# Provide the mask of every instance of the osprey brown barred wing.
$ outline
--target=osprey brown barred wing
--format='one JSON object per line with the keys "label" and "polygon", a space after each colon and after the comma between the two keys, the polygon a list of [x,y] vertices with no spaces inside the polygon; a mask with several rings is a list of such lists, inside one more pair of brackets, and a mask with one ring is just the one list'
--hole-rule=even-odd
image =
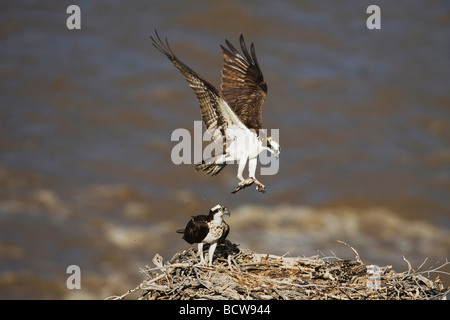
{"label": "osprey brown barred wing", "polygon": [[186,65],[177,58],[172,51],[168,43],[167,39],[163,42],[156,31],[155,32],[157,40],[152,37],[153,45],[167,57],[184,76],[195,93],[198,99],[200,106],[202,119],[205,124],[207,131],[212,135],[214,140],[218,143],[221,144],[225,143],[224,138],[226,127],[233,125],[244,127],[244,126],[230,108],[215,87]]}
{"label": "osprey brown barred wing", "polygon": [[222,72],[222,82],[221,87],[223,96],[230,106],[240,119],[248,128],[257,130],[262,129],[262,108],[267,92],[267,86],[257,60],[255,50],[253,43],[251,44],[249,53],[242,33],[240,39],[240,43],[242,54],[227,40],[226,41],[228,48],[221,46],[223,52],[224,62]]}

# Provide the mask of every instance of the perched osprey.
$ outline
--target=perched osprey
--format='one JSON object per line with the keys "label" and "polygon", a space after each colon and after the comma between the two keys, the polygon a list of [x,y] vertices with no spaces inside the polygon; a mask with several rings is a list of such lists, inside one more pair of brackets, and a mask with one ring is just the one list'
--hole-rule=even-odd
{"label": "perched osprey", "polygon": [[[201,170],[213,176],[217,174],[226,166],[227,162],[238,161],[238,171],[237,176],[240,182],[234,193],[254,183],[257,185],[256,189],[261,192],[265,192],[265,186],[255,178],[258,155],[265,149],[278,156],[280,152],[280,145],[270,137],[266,136],[262,130],[262,108],[267,92],[267,86],[265,82],[257,60],[253,43],[251,44],[249,53],[242,34],[240,38],[241,53],[226,39],[227,47],[221,46],[224,59],[222,74],[221,92],[178,59],[174,54],[169,46],[167,39],[163,42],[155,30],[156,38],[151,37],[153,45],[167,57],[184,76],[197,96],[200,106],[202,119],[209,134],[213,137],[214,141],[222,147],[222,153],[212,156],[196,166],[197,172]],[[248,160],[249,177],[245,180],[242,174]]]}
{"label": "perched osprey", "polygon": [[218,244],[222,243],[226,238],[229,232],[229,226],[223,219],[223,214],[230,215],[228,209],[219,204],[212,208],[211,208],[208,215],[203,215],[193,216],[184,229],[177,230],[177,233],[183,234],[183,239],[190,244],[198,243],[198,253],[200,257],[202,265],[206,265],[203,254],[203,244],[210,244],[209,253],[209,266],[211,266],[214,252]]}

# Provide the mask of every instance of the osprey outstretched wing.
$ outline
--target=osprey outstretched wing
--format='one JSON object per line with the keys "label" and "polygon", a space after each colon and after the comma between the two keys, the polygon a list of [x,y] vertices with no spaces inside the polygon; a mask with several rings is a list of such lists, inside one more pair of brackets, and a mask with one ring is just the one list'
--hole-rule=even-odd
{"label": "osprey outstretched wing", "polygon": [[200,104],[202,118],[207,130],[214,138],[217,143],[222,143],[226,128],[232,125],[245,129],[244,125],[230,108],[216,88],[177,58],[172,51],[166,38],[164,43],[160,38],[156,31],[157,42],[152,36],[153,45],[168,57],[177,68],[184,76],[195,93]]}
{"label": "osprey outstretched wing", "polygon": [[[222,93],[218,90],[175,56],[168,43],[167,39],[163,42],[155,30],[156,38],[151,37],[153,45],[167,57],[184,76],[195,93],[200,104],[201,116],[208,132],[213,138],[215,142],[222,146],[222,154],[216,155],[203,161],[203,163],[196,166],[196,170],[201,170],[213,176],[217,174],[231,161],[237,161],[239,165],[237,177],[241,180],[234,193],[256,182],[258,191],[264,192],[266,187],[255,178],[257,157],[264,149],[278,155],[280,151],[279,145],[269,137],[260,139],[258,130],[262,128],[262,106],[267,92],[267,88],[257,61],[253,43],[249,53],[242,35],[240,37],[240,42],[243,55],[227,40],[228,49],[222,46],[224,58],[224,64],[222,72]],[[249,178],[244,179],[242,174],[248,159],[249,163]]]}
{"label": "osprey outstretched wing", "polygon": [[251,54],[249,53],[242,34],[240,35],[240,44],[243,55],[227,40],[226,41],[228,48],[221,46],[223,52],[224,62],[222,73],[222,82],[221,87],[223,96],[236,114],[246,126],[250,129],[258,130],[262,129],[262,108],[267,92],[267,86],[257,60],[253,43],[251,44],[250,49]]}

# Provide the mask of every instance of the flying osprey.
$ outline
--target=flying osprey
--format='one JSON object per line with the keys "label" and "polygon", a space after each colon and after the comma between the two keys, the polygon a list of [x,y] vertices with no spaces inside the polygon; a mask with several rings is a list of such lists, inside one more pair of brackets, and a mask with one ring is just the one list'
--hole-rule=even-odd
{"label": "flying osprey", "polygon": [[[238,161],[238,171],[237,176],[240,182],[234,193],[256,182],[256,189],[261,192],[265,192],[265,186],[255,178],[258,155],[265,149],[278,156],[280,152],[280,145],[270,137],[266,136],[262,130],[262,108],[267,92],[267,86],[265,82],[257,60],[253,43],[251,44],[249,53],[242,34],[240,38],[241,53],[226,39],[227,48],[221,45],[224,59],[222,74],[221,92],[182,62],[175,56],[168,43],[167,38],[164,43],[155,30],[156,38],[151,37],[153,45],[167,57],[184,76],[195,93],[200,104],[201,115],[207,131],[213,138],[214,142],[222,146],[222,152],[207,159],[196,166],[197,172],[201,170],[213,176],[217,174],[226,166],[227,162]],[[245,180],[242,174],[248,160],[249,177]]]}
{"label": "flying osprey", "polygon": [[200,264],[206,265],[203,254],[203,244],[210,244],[209,251],[209,266],[211,266],[214,252],[218,244],[222,243],[226,238],[230,229],[227,223],[223,219],[223,214],[230,215],[228,209],[219,204],[212,208],[211,208],[208,215],[203,215],[193,216],[184,229],[177,230],[177,233],[183,234],[183,239],[190,244],[198,243],[198,253],[201,260]]}

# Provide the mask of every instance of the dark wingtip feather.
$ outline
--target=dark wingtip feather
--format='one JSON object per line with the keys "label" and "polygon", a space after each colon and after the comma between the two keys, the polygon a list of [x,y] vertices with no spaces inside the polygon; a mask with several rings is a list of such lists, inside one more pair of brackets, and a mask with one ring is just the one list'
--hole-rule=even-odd
{"label": "dark wingtip feather", "polygon": [[247,60],[248,60],[251,64],[252,60],[247,48],[243,35],[241,33],[240,40],[239,38],[240,42],[241,49],[243,53]]}
{"label": "dark wingtip feather", "polygon": [[163,40],[166,40],[163,42],[159,35],[157,31],[157,29],[155,29],[156,40],[153,36],[150,36],[153,46],[158,49],[158,50],[164,54],[171,60],[173,60],[175,56],[173,52],[170,47],[167,37]]}

